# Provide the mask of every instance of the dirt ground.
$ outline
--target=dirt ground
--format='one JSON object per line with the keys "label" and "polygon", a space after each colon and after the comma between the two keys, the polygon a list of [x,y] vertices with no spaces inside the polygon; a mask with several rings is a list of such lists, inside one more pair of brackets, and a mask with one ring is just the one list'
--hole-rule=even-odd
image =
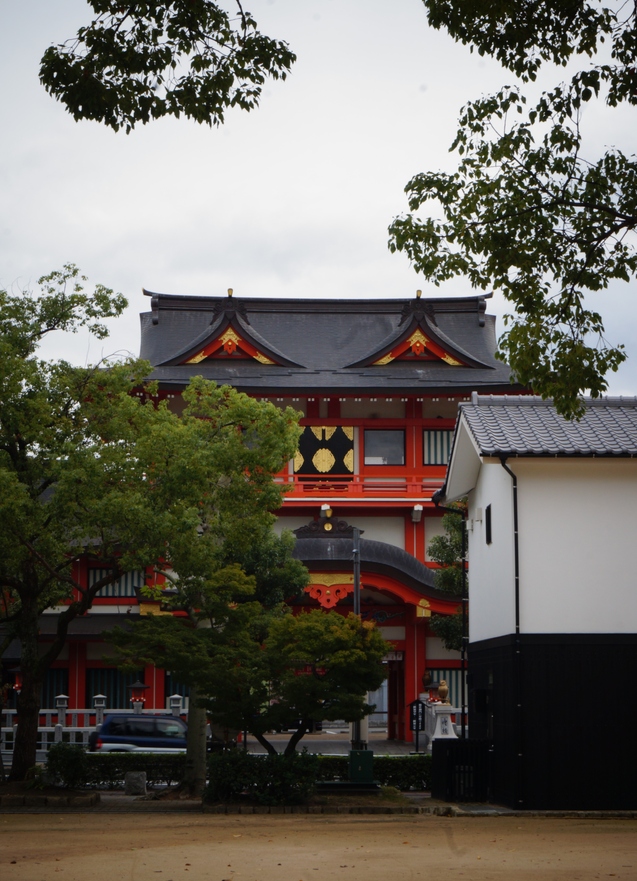
{"label": "dirt ground", "polygon": [[5,881],[224,881],[405,881],[419,878],[437,881],[460,878],[470,881],[571,881],[608,878],[637,879],[637,820],[579,820],[500,818],[443,818],[423,815],[383,817],[359,816],[273,816],[146,814],[46,814],[32,815],[0,814],[0,880]]}

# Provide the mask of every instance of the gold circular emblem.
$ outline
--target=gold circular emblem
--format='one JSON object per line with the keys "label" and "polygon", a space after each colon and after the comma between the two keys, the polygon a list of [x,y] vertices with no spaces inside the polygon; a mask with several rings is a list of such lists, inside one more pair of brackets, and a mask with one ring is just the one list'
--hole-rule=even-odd
{"label": "gold circular emblem", "polygon": [[329,449],[325,448],[320,448],[314,455],[312,461],[314,466],[319,473],[328,473],[333,467],[335,463],[335,457]]}
{"label": "gold circular emblem", "polygon": [[331,531],[333,527],[332,523],[328,522],[327,521],[324,525],[324,530],[327,531]]}

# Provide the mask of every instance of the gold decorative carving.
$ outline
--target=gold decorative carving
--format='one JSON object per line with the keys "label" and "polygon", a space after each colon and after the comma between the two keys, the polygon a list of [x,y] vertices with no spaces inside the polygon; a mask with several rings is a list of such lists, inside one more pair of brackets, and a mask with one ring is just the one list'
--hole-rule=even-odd
{"label": "gold decorative carving", "polygon": [[344,465],[348,472],[353,473],[354,469],[354,453],[353,449],[350,449],[343,458]]}
{"label": "gold decorative carving", "polygon": [[332,523],[328,522],[326,522],[323,526],[324,531],[332,531],[333,527]]}
{"label": "gold decorative carving", "polygon": [[343,425],[342,430],[346,437],[351,441],[353,441],[354,437],[354,428],[351,426],[344,426]]}
{"label": "gold decorative carving", "polygon": [[425,334],[419,329],[417,329],[408,340],[409,344],[413,345],[414,343],[419,342],[424,343],[422,344],[427,345],[429,341]]}
{"label": "gold decorative carving", "polygon": [[304,464],[304,458],[298,449],[294,458],[294,473],[298,472]]}
{"label": "gold decorative carving", "polygon": [[322,440],[323,438],[323,427],[311,426],[311,430],[317,439]]}
{"label": "gold decorative carving", "polygon": [[328,473],[333,467],[335,463],[335,457],[329,449],[325,448],[320,448],[314,455],[312,461],[314,466],[319,473]]}
{"label": "gold decorative carving", "polygon": [[324,436],[325,440],[330,440],[331,438],[334,434],[336,430],[336,427],[326,427],[322,430],[324,430]]}
{"label": "gold decorative carving", "polygon": [[257,361],[265,365],[273,365],[276,363],[264,355],[258,351],[257,351],[254,357]]}
{"label": "gold decorative carving", "polygon": [[224,333],[219,339],[222,344],[224,344],[230,341],[234,342],[235,344],[241,342],[241,339],[232,328],[228,328]]}
{"label": "gold decorative carving", "polygon": [[353,584],[354,578],[353,573],[310,573],[311,584],[319,584],[328,587],[338,584]]}
{"label": "gold decorative carving", "polygon": [[185,362],[187,364],[196,364],[200,362],[206,358],[205,350],[203,350]]}
{"label": "gold decorative carving", "polygon": [[425,334],[419,329],[417,329],[408,340],[409,345],[410,344],[412,353],[417,356],[421,356],[425,353],[427,345],[429,341]]}
{"label": "gold decorative carving", "polygon": [[162,611],[159,603],[147,602],[139,602],[139,615],[171,615],[172,613],[168,611]]}
{"label": "gold decorative carving", "polygon": [[448,686],[447,681],[443,679],[440,682],[438,689],[438,696],[440,700],[443,705],[449,705],[450,701],[448,700],[449,690]]}
{"label": "gold decorative carving", "polygon": [[416,608],[416,618],[430,618],[431,616],[430,602],[425,599],[420,599]]}
{"label": "gold decorative carving", "polygon": [[441,356],[443,361],[448,364],[452,366],[463,366],[461,362],[455,359],[451,356],[445,353]]}
{"label": "gold decorative carving", "polygon": [[373,361],[373,366],[381,366],[385,365],[389,363],[393,360],[395,356],[390,353],[381,358],[374,362]]}

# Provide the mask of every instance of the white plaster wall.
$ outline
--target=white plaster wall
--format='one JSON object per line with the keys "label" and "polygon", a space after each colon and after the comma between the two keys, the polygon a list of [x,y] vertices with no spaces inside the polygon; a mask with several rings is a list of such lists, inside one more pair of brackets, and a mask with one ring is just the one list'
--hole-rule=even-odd
{"label": "white plaster wall", "polygon": [[[348,523],[364,532],[363,539],[381,541],[405,550],[405,519],[401,517],[375,517],[353,516],[346,519]],[[294,516],[278,517],[272,529],[279,535],[284,529],[293,530],[309,524],[311,518]],[[338,517],[338,512],[334,511],[333,517]]]}
{"label": "white plaster wall", "polygon": [[303,517],[295,516],[285,516],[281,517],[278,517],[273,526],[274,532],[279,535],[285,530],[292,531],[308,524],[310,520],[307,516]]}
{"label": "white plaster wall", "polygon": [[398,641],[405,640],[406,636],[406,628],[403,626],[380,626],[379,630],[382,636],[386,640],[391,640]]}
{"label": "white plaster wall", "polygon": [[354,515],[346,518],[348,523],[364,532],[362,538],[368,540],[381,541],[405,550],[405,521],[403,517],[367,517]]}
{"label": "white plaster wall", "polygon": [[[486,459],[481,469],[475,489],[469,494],[468,532],[469,586],[469,637],[471,642],[493,638],[514,632],[515,622],[513,515],[511,480],[498,461]],[[485,508],[491,503],[492,525],[492,543],[487,546],[485,532]],[[482,522],[475,520],[478,508],[482,508]]]}
{"label": "white plaster wall", "polygon": [[[637,460],[621,459],[590,459],[534,459],[509,460],[509,466],[518,475],[520,552],[520,629],[526,633],[624,633],[637,631],[637,572],[635,566],[635,545],[637,541]],[[471,614],[475,612],[473,600]]]}
{"label": "white plaster wall", "polygon": [[442,660],[460,660],[460,652],[453,650],[446,649],[441,638],[438,637],[426,636],[426,650],[427,666],[430,667],[435,661]]}

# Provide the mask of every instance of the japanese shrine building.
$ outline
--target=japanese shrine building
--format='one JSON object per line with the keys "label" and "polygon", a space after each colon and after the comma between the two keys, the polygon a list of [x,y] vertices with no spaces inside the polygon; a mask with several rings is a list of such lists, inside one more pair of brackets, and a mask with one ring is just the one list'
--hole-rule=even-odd
{"label": "japanese shrine building", "polygon": [[[148,293],[151,309],[141,315],[141,357],[149,361],[161,396],[176,413],[183,408],[181,393],[192,376],[199,375],[282,407],[291,406],[302,413],[303,432],[296,457],[276,479],[290,484],[275,528],[297,531],[296,555],[306,563],[312,579],[300,608],[330,607],[347,614],[353,604],[352,527],[361,529],[361,605],[363,617],[375,620],[392,648],[387,655],[388,680],[385,695],[389,738],[410,739],[407,705],[423,691],[422,678],[425,671],[450,683],[452,701],[459,700],[460,658],[445,648],[429,627],[431,613],[452,614],[458,604],[434,587],[433,567],[426,550],[432,537],[441,534],[442,512],[431,498],[442,487],[459,403],[468,400],[472,391],[494,395],[521,390],[510,382],[510,369],[495,358],[495,318],[486,313],[486,297],[389,299],[368,301],[179,296]],[[69,707],[90,707],[93,694],[107,694],[109,707],[129,707],[128,680],[107,660],[108,647],[100,636],[127,617],[158,610],[140,595],[144,573],[131,573],[99,594],[89,614],[72,623],[67,647],[49,672],[41,705],[53,707],[55,694],[69,694]],[[148,708],[162,708],[177,686],[168,672],[150,667],[143,672]],[[41,639],[52,638],[55,615],[42,616]],[[91,583],[103,573],[89,569],[81,576]]]}
{"label": "japanese shrine building", "polygon": [[456,653],[448,652],[427,625],[431,613],[454,613],[458,604],[436,589],[426,547],[433,536],[440,534],[442,511],[433,504],[432,494],[442,486],[459,403],[476,391],[499,394],[512,390],[509,367],[495,359],[495,318],[487,314],[485,297],[360,301],[176,296],[146,292],[152,309],[141,316],[141,357],[150,361],[161,395],[177,413],[182,408],[181,392],[192,376],[199,375],[283,407],[288,405],[301,412],[303,431],[297,455],[278,479],[292,485],[278,514],[277,528],[297,531],[296,555],[306,563],[312,576],[303,605],[349,611],[353,603],[352,526],[361,529],[362,615],[375,620],[393,649],[388,655],[388,737],[408,740],[407,705],[423,690],[422,675],[429,669],[434,679],[447,678],[457,690],[460,661]]}

